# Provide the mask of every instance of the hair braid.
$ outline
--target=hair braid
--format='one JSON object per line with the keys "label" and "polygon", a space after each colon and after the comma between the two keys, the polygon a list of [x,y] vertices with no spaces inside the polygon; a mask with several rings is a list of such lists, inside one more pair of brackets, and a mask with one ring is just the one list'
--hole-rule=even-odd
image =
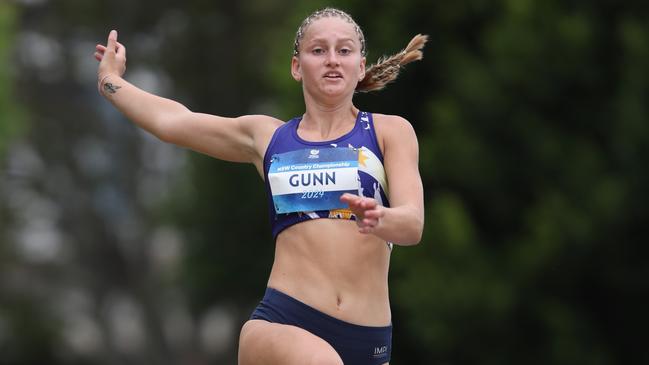
{"label": "hair braid", "polygon": [[303,20],[296,33],[294,44],[294,54],[296,57],[299,53],[300,40],[301,41],[308,27],[316,20],[326,17],[337,17],[346,21],[352,25],[359,38],[361,49],[361,54],[366,55],[365,37],[361,29],[352,17],[347,13],[341,10],[334,8],[328,7],[323,9],[316,11]]}
{"label": "hair braid", "polygon": [[382,57],[374,64],[368,67],[364,79],[359,82],[356,88],[357,92],[368,92],[382,89],[389,83],[395,80],[398,76],[401,67],[411,62],[423,59],[423,54],[421,50],[424,46],[428,39],[427,35],[418,34],[414,36],[405,49],[400,52],[389,57]]}

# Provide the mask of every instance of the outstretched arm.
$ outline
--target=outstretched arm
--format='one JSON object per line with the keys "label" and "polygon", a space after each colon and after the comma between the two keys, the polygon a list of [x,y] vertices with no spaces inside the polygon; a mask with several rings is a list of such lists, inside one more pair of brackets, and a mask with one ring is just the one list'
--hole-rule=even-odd
{"label": "outstretched arm", "polygon": [[390,193],[390,208],[379,205],[375,199],[345,193],[341,198],[343,202],[347,203],[356,216],[359,232],[366,234],[373,234],[387,241],[402,245],[413,245],[419,243],[422,235],[424,218],[423,189],[418,167],[418,145],[416,136],[412,127],[407,121],[401,118],[384,116],[387,120],[382,120],[384,148],[384,167],[386,171]]}
{"label": "outstretched arm", "polygon": [[259,168],[266,145],[275,128],[283,122],[274,118],[260,115],[251,115],[234,118],[227,118],[193,112],[178,102],[157,96],[140,89],[121,78],[126,70],[126,47],[117,41],[117,32],[114,30],[109,33],[107,46],[97,45],[94,57],[100,62],[98,70],[98,84],[99,92],[130,120],[162,140],[192,149],[223,160],[254,163]]}

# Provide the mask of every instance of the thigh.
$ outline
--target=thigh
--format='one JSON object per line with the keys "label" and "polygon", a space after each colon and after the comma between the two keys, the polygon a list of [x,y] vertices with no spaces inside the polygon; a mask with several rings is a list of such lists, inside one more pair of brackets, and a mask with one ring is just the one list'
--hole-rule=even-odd
{"label": "thigh", "polygon": [[303,329],[294,326],[268,322],[263,320],[250,320],[242,327],[239,343],[239,365],[273,365],[277,364],[286,365],[343,365],[342,360],[335,350],[324,340]]}

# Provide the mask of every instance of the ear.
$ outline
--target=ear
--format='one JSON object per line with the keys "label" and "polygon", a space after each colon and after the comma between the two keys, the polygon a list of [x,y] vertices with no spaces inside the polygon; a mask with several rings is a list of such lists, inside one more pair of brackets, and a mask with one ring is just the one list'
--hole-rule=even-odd
{"label": "ear", "polygon": [[297,56],[293,56],[291,62],[291,74],[294,79],[299,82],[301,81],[302,77],[300,67],[299,59]]}
{"label": "ear", "polygon": [[359,82],[363,80],[365,78],[366,72],[366,57],[363,57],[361,58],[360,67]]}

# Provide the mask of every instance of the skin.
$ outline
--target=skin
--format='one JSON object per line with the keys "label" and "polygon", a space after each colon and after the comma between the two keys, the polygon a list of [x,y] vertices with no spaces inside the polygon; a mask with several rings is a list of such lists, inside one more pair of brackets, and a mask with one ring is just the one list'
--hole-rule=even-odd
{"label": "skin", "polygon": [[[415,133],[409,122],[398,116],[374,114],[375,127],[390,190],[390,209],[379,205],[374,199],[347,194],[341,198],[358,217],[357,221],[325,219],[312,220],[291,226],[280,233],[276,240],[275,257],[268,285],[289,295],[327,314],[351,323],[368,326],[385,326],[391,323],[387,281],[390,252],[385,241],[400,245],[412,245],[420,242],[423,226],[423,191],[418,168],[418,146]],[[273,133],[283,122],[275,118],[262,115],[248,115],[235,118],[228,118],[193,112],[177,102],[150,94],[135,87],[122,78],[126,68],[126,48],[117,41],[117,32],[111,31],[106,46],[97,45],[95,57],[100,62],[98,71],[99,91],[118,109],[136,124],[161,139],[223,160],[253,164],[263,178],[263,157]],[[302,85],[306,109],[298,129],[299,137],[309,141],[326,141],[342,136],[353,128],[358,112],[352,101],[356,84],[365,76],[365,59],[360,52],[360,42],[352,25],[336,16],[315,20],[305,32],[297,55],[291,60],[291,76]],[[239,364],[342,364],[340,358],[332,347],[321,339],[300,328],[251,319],[243,326],[240,337]]]}

